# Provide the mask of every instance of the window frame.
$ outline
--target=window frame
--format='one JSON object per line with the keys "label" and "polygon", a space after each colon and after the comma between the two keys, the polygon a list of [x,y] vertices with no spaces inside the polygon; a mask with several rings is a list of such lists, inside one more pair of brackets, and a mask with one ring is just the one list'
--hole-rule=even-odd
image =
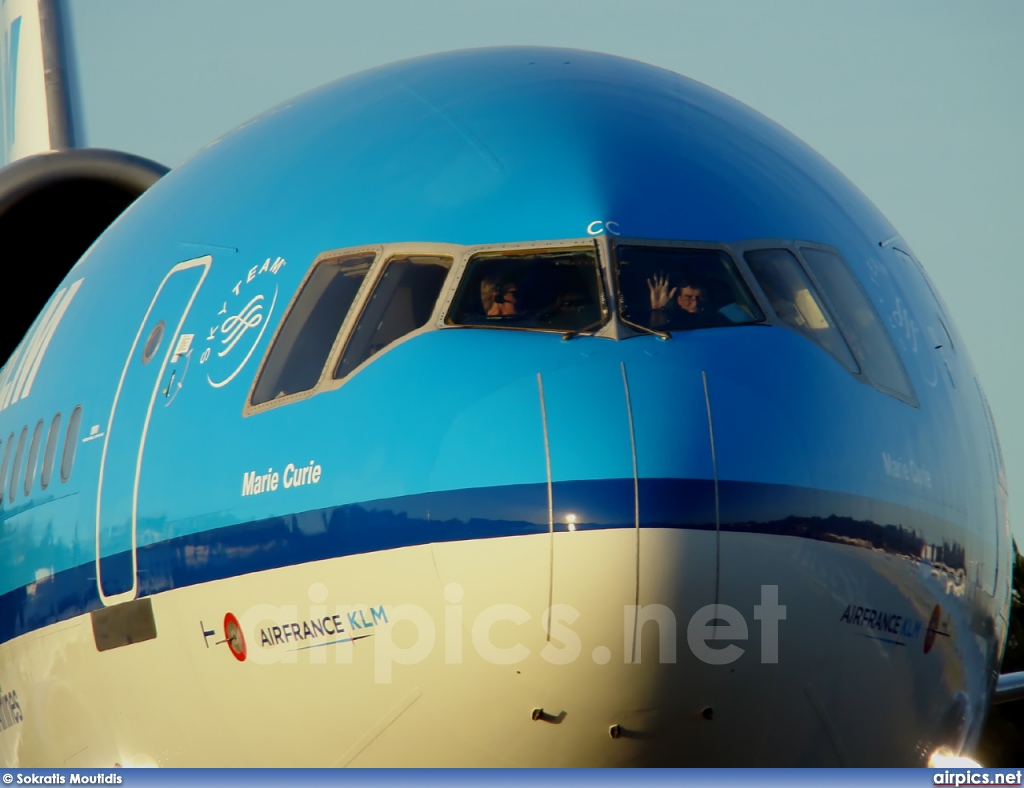
{"label": "window frame", "polygon": [[[742,258],[746,253],[775,249],[783,249],[791,253],[798,262],[808,280],[815,289],[815,295],[820,299],[859,368],[859,372],[854,372],[837,360],[841,367],[856,380],[915,408],[920,407],[913,381],[906,364],[893,341],[886,323],[878,312],[875,302],[864,286],[862,279],[850,266],[848,261],[841,251],[832,245],[799,239],[761,238],[736,242],[728,245]],[[836,255],[863,293],[891,346],[896,359],[901,366],[910,389],[909,395],[881,384],[874,380],[866,370],[865,358],[849,337],[850,332],[842,315],[800,251],[803,247]],[[744,258],[743,272],[749,278],[747,282],[754,287],[764,310],[767,305],[766,314],[771,316],[773,324],[800,335],[799,331],[789,325],[776,314],[760,283],[747,266]]]}
{"label": "window frame", "polygon": [[[718,328],[728,328],[770,325],[779,318],[770,307],[770,303],[747,265],[742,252],[737,251],[737,244],[707,241],[682,241],[658,239],[650,239],[616,236],[610,242],[609,280],[614,286],[614,311],[618,320],[639,334],[666,333],[658,329],[650,329],[638,325],[623,317],[619,309],[620,288],[619,283],[619,264],[618,247],[637,246],[671,249],[689,249],[699,251],[718,252],[724,254],[734,266],[753,301],[761,311],[762,319],[730,325],[716,326]],[[695,327],[691,329],[669,329],[667,333],[694,330],[706,330],[707,327]]]}
{"label": "window frame", "polygon": [[72,475],[77,452],[83,412],[82,405],[78,404],[72,411],[65,426],[64,442],[61,453],[60,476],[62,483],[67,483]]}
{"label": "window frame", "polygon": [[[761,311],[764,319],[716,327],[720,328],[749,328],[778,327],[800,334],[778,316],[745,258],[746,252],[779,249],[793,254],[860,369],[856,373],[837,361],[850,376],[912,406],[919,407],[912,379],[896,346],[892,347],[910,385],[909,396],[875,382],[864,369],[864,358],[850,342],[844,320],[801,253],[802,248],[817,249],[836,255],[862,290],[891,344],[892,339],[869,293],[844,256],[834,246],[799,239],[761,238],[730,242],[660,239],[603,235],[550,240],[465,245],[433,242],[403,242],[335,248],[318,254],[301,279],[273,333],[253,376],[242,411],[244,417],[310,398],[318,394],[339,389],[370,364],[406,341],[435,330],[484,330],[517,331],[561,335],[563,340],[582,335],[620,340],[638,336],[658,335],[664,339],[686,330],[661,331],[637,325],[623,318],[619,307],[620,291],[617,247],[640,246],[707,251],[723,254],[730,260],[752,300]],[[596,257],[601,320],[578,331],[509,325],[469,325],[449,322],[449,316],[472,257],[481,254],[524,253],[593,248]],[[277,342],[303,291],[320,266],[345,258],[369,254],[375,255],[340,325],[314,385],[305,391],[292,393],[254,405],[252,399]],[[372,295],[376,290],[391,259],[405,256],[446,257],[452,260],[430,317],[423,325],[395,340],[366,359],[341,378],[333,377]]]}
{"label": "window frame", "polygon": [[447,283],[435,323],[435,329],[523,331],[534,333],[554,334],[563,336],[578,333],[573,331],[512,325],[481,325],[449,322],[448,318],[469,264],[473,257],[480,254],[531,253],[555,252],[575,249],[584,250],[593,249],[597,264],[598,289],[601,317],[593,326],[582,329],[589,334],[596,334],[608,323],[613,310],[608,296],[606,271],[608,256],[594,237],[551,241],[538,241],[479,245],[459,248],[460,252]]}
{"label": "window frame", "polygon": [[[304,275],[274,331],[250,385],[243,410],[244,417],[310,398],[320,393],[337,389],[368,365],[406,340],[435,328],[440,304],[447,298],[453,283],[452,276],[459,263],[463,247],[454,244],[405,242],[376,244],[332,249],[318,254]],[[315,383],[311,388],[252,405],[252,399],[275,344],[307,284],[319,267],[342,258],[353,257],[373,252],[374,257],[338,330]],[[418,329],[403,336],[364,361],[343,378],[334,379],[333,374],[364,310],[382,275],[388,261],[395,257],[414,256],[452,257],[452,264],[442,286],[438,301],[426,323]]]}
{"label": "window frame", "polygon": [[[364,281],[364,288],[358,293],[341,328],[329,355],[326,376],[322,390],[333,390],[338,388],[374,361],[409,339],[434,329],[440,304],[452,288],[452,275],[458,261],[458,254],[450,250],[460,248],[452,245],[399,243],[386,245],[383,252],[374,262]],[[449,258],[451,262],[430,315],[421,326],[399,337],[368,357],[341,378],[335,378],[334,374],[340,364],[371,299],[382,279],[386,268],[392,260],[411,256]],[[442,246],[447,251],[437,251]],[[372,278],[372,283],[366,284]]]}
{"label": "window frame", "polygon": [[[882,317],[873,298],[864,286],[862,279],[851,267],[844,255],[836,248],[830,245],[806,241],[795,241],[795,253],[808,276],[828,306],[846,343],[860,367],[863,380],[879,391],[916,408],[920,407],[913,381],[906,364],[891,334],[887,323]],[[854,332],[847,326],[842,310],[837,309],[834,300],[829,297],[828,289],[824,287],[803,255],[802,249],[811,249],[835,255],[846,269],[855,285],[860,291],[872,311],[893,356],[901,371],[909,390],[905,392],[886,386],[872,377],[870,370],[872,366],[861,352],[858,343],[851,342],[848,335]]]}
{"label": "window frame", "polygon": [[44,446],[40,471],[40,488],[43,492],[49,487],[53,479],[53,473],[57,457],[57,450],[61,436],[61,428],[64,426],[62,412],[58,411],[52,418],[47,431],[46,442]]}
{"label": "window frame", "polygon": [[[837,362],[850,375],[861,381],[862,371],[860,358],[851,347],[848,338],[843,332],[840,321],[834,316],[831,302],[826,299],[817,281],[809,274],[805,263],[798,253],[792,242],[768,239],[763,246],[759,244],[742,250],[741,254],[744,264],[759,297],[767,307],[766,314],[770,316],[769,324],[783,328],[813,342]],[[751,253],[771,251],[785,251],[791,254],[813,290],[818,308],[823,309],[825,317],[831,321],[831,326],[838,335],[855,367],[852,369],[823,344],[816,342],[780,316],[775,309],[771,299],[764,290],[760,281],[754,273],[746,259],[746,254]]]}
{"label": "window frame", "polygon": [[[329,250],[318,254],[297,286],[272,335],[248,390],[243,411],[243,417],[312,397],[320,390],[325,374],[336,351],[339,337],[347,335],[354,308],[360,304],[367,285],[380,261],[383,245],[366,245]],[[375,255],[340,326],[316,381],[311,388],[272,399],[256,404],[251,403],[257,388],[282,332],[305,289],[319,267],[344,258],[370,254]]]}
{"label": "window frame", "polygon": [[40,458],[39,453],[42,442],[43,433],[45,428],[45,420],[40,418],[33,429],[32,436],[28,451],[24,476],[23,489],[25,497],[30,497],[36,480],[39,460]]}

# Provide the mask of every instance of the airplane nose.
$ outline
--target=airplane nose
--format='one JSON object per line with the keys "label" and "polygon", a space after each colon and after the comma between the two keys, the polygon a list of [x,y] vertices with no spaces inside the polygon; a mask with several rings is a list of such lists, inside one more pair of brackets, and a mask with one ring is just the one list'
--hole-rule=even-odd
{"label": "airplane nose", "polygon": [[[664,606],[681,629],[680,643],[685,643],[686,624],[699,608],[718,602],[717,595],[719,567],[718,504],[712,422],[706,372],[685,366],[669,366],[644,359],[622,364],[630,398],[638,481],[639,565],[640,569],[636,604],[643,610],[647,606]],[[640,654],[645,641],[638,626],[634,649]]]}
{"label": "airplane nose", "polygon": [[[539,375],[552,517],[551,603],[556,615],[576,616],[571,625],[580,640],[584,663],[661,664],[670,671],[676,663],[693,658],[678,652],[678,643],[685,644],[685,624],[700,607],[714,603],[718,572],[714,470],[705,382],[702,373],[640,360],[604,360]],[[630,680],[630,696],[623,698],[623,708],[636,710],[646,702],[657,703],[662,680],[655,671],[644,671],[646,691]],[[628,717],[623,724],[626,730],[646,724]]]}
{"label": "airplane nose", "polygon": [[[622,630],[623,611],[636,604],[638,571],[637,493],[634,444],[626,385],[621,364],[606,361],[539,374],[546,461],[549,472],[550,511],[553,526],[550,601],[570,615],[580,614],[573,626],[584,647],[583,658],[600,660],[612,654],[619,663],[625,658]],[[611,633],[620,633],[614,642],[607,642]]]}
{"label": "airplane nose", "polygon": [[[708,635],[704,650],[691,648],[690,625],[696,619],[699,634],[715,629],[705,609],[719,601],[720,547],[713,428],[725,422],[725,435],[745,432],[761,440],[756,424],[764,412],[724,413],[724,403],[739,403],[744,380],[731,380],[697,339],[641,337],[620,344],[586,337],[556,346],[564,354],[503,385],[493,396],[458,420],[459,433],[504,452],[479,451],[475,456],[501,456],[504,472],[546,481],[497,490],[494,509],[514,507],[529,525],[530,538],[434,544],[431,553],[449,604],[459,605],[468,636],[497,682],[493,703],[532,723],[524,751],[577,740],[592,764],[676,763],[683,754],[697,763],[724,762],[729,743],[722,723],[728,716],[722,704],[733,669],[707,657],[732,646],[721,627]],[[553,754],[551,763],[578,765],[578,761]],[[509,677],[501,673],[501,665],[514,666]],[[501,439],[493,438],[496,415]]]}

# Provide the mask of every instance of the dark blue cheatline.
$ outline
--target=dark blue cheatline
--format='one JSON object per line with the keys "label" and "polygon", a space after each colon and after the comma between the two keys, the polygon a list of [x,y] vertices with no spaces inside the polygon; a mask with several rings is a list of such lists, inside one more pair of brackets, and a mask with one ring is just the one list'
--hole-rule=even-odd
{"label": "dark blue cheatline", "polygon": [[[548,533],[547,485],[537,484],[438,492],[332,507],[202,531],[138,548],[139,596],[144,596],[236,576],[315,561],[433,543]],[[721,532],[766,534],[817,540],[881,551],[910,559],[919,559],[925,547],[930,547],[931,563],[955,575],[966,567],[965,550],[957,543],[927,544],[921,534],[954,533],[952,525],[920,511],[892,503],[847,494],[788,486],[740,482],[720,482]],[[101,607],[96,587],[94,561],[0,596],[0,642]],[[575,531],[635,528],[632,478],[554,483],[555,531],[567,531],[563,513],[576,513]],[[648,479],[640,481],[641,527],[715,531],[714,484],[711,480]]]}

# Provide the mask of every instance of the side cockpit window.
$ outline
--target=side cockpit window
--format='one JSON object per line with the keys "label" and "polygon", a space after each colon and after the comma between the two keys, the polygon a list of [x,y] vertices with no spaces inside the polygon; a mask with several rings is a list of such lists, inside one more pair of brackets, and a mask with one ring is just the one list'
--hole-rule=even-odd
{"label": "side cockpit window", "polygon": [[616,247],[620,313],[625,321],[648,328],[665,331],[754,323],[764,321],[764,316],[739,274],[730,256],[722,250],[681,247],[625,244]]}
{"label": "side cockpit window", "polygon": [[881,391],[911,404],[917,404],[910,380],[884,325],[864,289],[840,255],[834,249],[808,246],[796,242],[792,249],[774,248],[746,251],[744,258],[775,312],[783,323],[814,342],[831,354],[851,372]]}
{"label": "side cockpit window", "polygon": [[469,260],[453,305],[446,320],[447,325],[525,329],[562,332],[577,332],[594,328],[602,322],[605,313],[597,255],[592,247],[538,251],[488,252],[475,255]]}
{"label": "side cockpit window", "polygon": [[820,284],[827,298],[831,303],[840,325],[867,376],[878,388],[911,402],[916,401],[908,375],[892,341],[878,314],[860,283],[847,266],[844,260],[834,251],[810,247],[801,247],[800,251],[806,261],[811,272]]}
{"label": "side cockpit window", "polygon": [[834,323],[832,318],[800,264],[792,252],[785,249],[767,249],[745,253],[745,260],[768,299],[772,308],[783,322],[830,353],[852,373],[859,374],[859,368],[849,348]]}
{"label": "side cockpit window", "polygon": [[336,379],[343,378],[363,363],[392,343],[425,325],[431,317],[452,263],[452,257],[406,255],[389,258],[363,310],[334,373]]}
{"label": "side cockpit window", "polygon": [[342,325],[376,256],[372,251],[325,259],[318,262],[287,313],[258,378],[251,400],[251,405],[258,405],[288,395],[311,390],[318,382]]}

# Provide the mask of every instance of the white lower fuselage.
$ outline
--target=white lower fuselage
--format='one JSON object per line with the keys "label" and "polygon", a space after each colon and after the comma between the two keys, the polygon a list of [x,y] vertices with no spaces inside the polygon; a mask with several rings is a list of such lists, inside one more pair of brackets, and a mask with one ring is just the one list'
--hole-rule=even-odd
{"label": "white lower fuselage", "polygon": [[[516,766],[906,763],[945,736],[934,713],[968,685],[972,635],[950,623],[925,654],[929,616],[950,585],[929,565],[854,546],[759,534],[721,534],[722,573],[718,596],[730,628],[709,638],[702,608],[715,602],[715,533],[644,528],[562,533],[426,545],[303,564],[166,592],[152,597],[157,638],[99,653],[88,614],[32,632],[0,646],[0,686],[16,688],[25,719],[0,734],[0,759],[9,764],[108,767],[113,765]],[[847,608],[871,599],[897,634],[862,622],[842,621]],[[224,617],[237,616],[245,639],[245,660],[236,659],[225,639]],[[777,586],[781,615],[757,619],[767,586]],[[634,608],[641,605],[639,636],[634,639]],[[553,606],[550,640],[543,611]],[[276,644],[274,626],[291,631]]]}

